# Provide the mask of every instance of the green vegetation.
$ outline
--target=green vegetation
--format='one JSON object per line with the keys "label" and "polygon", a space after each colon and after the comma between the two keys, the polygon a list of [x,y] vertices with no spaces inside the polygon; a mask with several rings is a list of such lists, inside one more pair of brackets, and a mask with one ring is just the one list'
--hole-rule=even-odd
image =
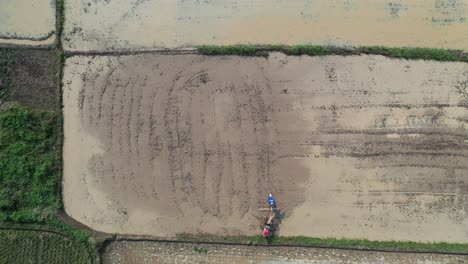
{"label": "green vegetation", "polygon": [[420,59],[424,60],[447,61],[455,61],[468,62],[468,54],[461,51],[427,48],[396,48],[380,47],[362,47],[358,48],[359,52],[365,54],[376,54],[383,55],[388,57],[397,58],[409,59],[414,60]]}
{"label": "green vegetation", "polygon": [[89,249],[88,244],[70,239],[62,235],[51,233],[38,231],[16,230],[0,230],[0,263],[18,264],[27,263],[94,263],[94,252]]}
{"label": "green vegetation", "polygon": [[292,55],[296,56],[301,55],[317,56],[332,55],[348,55],[371,54],[381,55],[393,58],[399,58],[416,60],[417,59],[443,61],[457,61],[468,62],[468,54],[461,51],[426,48],[392,48],[376,46],[370,47],[359,47],[353,48],[330,46],[306,45],[297,45],[293,46],[281,45],[238,45],[222,46],[205,45],[196,47],[201,54],[208,55],[228,55],[251,56],[260,56],[267,57],[269,52],[281,52],[287,55]]}
{"label": "green vegetation", "polygon": [[286,245],[305,246],[326,247],[352,249],[390,250],[416,252],[429,252],[452,253],[468,253],[468,244],[444,243],[424,243],[400,241],[374,241],[359,239],[345,239],[323,238],[316,238],[299,236],[297,237],[274,237],[266,241],[262,236],[253,236],[249,237],[245,236],[232,236],[224,237],[209,235],[202,235],[180,234],[176,238],[181,241],[207,242],[216,243],[235,243],[253,245]]}
{"label": "green vegetation", "polygon": [[[0,100],[11,102],[0,109],[0,263],[94,263],[98,244],[94,241],[89,232],[66,223],[58,218],[58,214],[63,210],[61,199],[62,149],[63,134],[61,111],[55,111],[61,108],[61,80],[65,56],[61,49],[60,38],[64,20],[63,11],[64,0],[57,0],[57,47],[49,50],[41,50],[22,48],[0,48]],[[17,229],[28,229],[37,231],[15,230]],[[50,231],[60,233],[61,235],[50,233]]]}
{"label": "green vegetation", "polygon": [[12,105],[0,114],[0,222],[7,224],[19,223],[24,224],[45,224],[56,229],[64,231],[71,234],[79,240],[87,240],[89,236],[86,232],[77,230],[55,218],[62,206],[60,192],[61,168],[61,149],[60,145],[62,133],[60,123],[60,114],[56,112],[38,110],[32,111],[18,105]]}
{"label": "green vegetation", "polygon": [[64,5],[64,1],[66,0],[56,0],[56,18],[57,22],[56,23],[57,43],[60,49],[61,46],[60,39],[63,29],[65,21]]}
{"label": "green vegetation", "polygon": [[32,112],[15,104],[0,115],[0,221],[22,223],[41,223],[53,216],[61,208],[60,195],[60,148],[57,144],[57,138],[62,132],[58,130],[57,122],[59,117],[57,113],[44,111],[38,111]]}
{"label": "green vegetation", "polygon": [[11,83],[12,67],[11,67],[16,57],[16,51],[13,49],[0,49],[0,100],[5,98],[6,95],[8,90]]}
{"label": "green vegetation", "polygon": [[[306,237],[298,236],[300,237],[276,237],[272,239],[271,244],[296,245],[322,246],[331,247],[353,248],[364,249],[376,249],[410,251],[440,252],[463,253],[468,253],[468,248],[466,244],[444,243],[423,243],[400,241],[373,241],[358,239],[355,240],[351,239],[340,239],[326,238],[326,239]],[[265,243],[265,240],[261,237],[250,237],[249,240],[253,243]]]}
{"label": "green vegetation", "polygon": [[11,102],[0,109],[0,264],[5,263],[94,263],[98,246],[88,231],[83,230],[64,222],[57,217],[62,210],[61,198],[62,150],[63,133],[61,112],[56,110],[61,108],[61,80],[65,56],[61,48],[60,38],[64,22],[64,0],[57,0],[57,47],[49,50],[40,50],[24,48],[0,48],[0,100]]}
{"label": "green vegetation", "polygon": [[[0,231],[0,263],[28,263],[31,259],[35,262],[50,263],[88,263],[94,261],[94,257],[96,246],[92,241],[89,233],[58,220],[57,215],[62,208],[60,192],[61,168],[61,117],[60,112],[37,110],[31,110],[13,103],[0,113],[0,227],[6,230]],[[15,228],[57,231],[62,235],[52,234],[47,232],[14,230]]]}
{"label": "green vegetation", "polygon": [[206,254],[208,253],[208,249],[207,249],[203,247],[194,246],[193,251],[198,254]]}
{"label": "green vegetation", "polygon": [[269,51],[274,51],[273,46],[269,46],[263,45],[264,46],[242,45],[219,46],[211,45],[205,45],[196,47],[198,51],[202,54],[207,55],[229,55],[252,56],[267,56]]}

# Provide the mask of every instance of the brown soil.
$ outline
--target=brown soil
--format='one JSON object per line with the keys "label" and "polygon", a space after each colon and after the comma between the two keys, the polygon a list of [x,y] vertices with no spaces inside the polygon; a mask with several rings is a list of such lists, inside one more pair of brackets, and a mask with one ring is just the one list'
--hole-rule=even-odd
{"label": "brown soil", "polygon": [[258,234],[259,207],[265,207],[268,192],[275,193],[286,216],[280,227],[280,235],[361,238],[377,240],[406,240],[466,242],[468,180],[464,176],[466,172],[468,134],[466,129],[468,64],[397,60],[376,56],[289,57],[273,53],[269,59],[230,56],[212,57],[144,54],[134,56],[96,57],[76,56],[67,60],[63,88],[65,128],[63,193],[66,212],[79,221],[100,231],[171,236],[181,232],[223,234]]}
{"label": "brown soil", "polygon": [[0,90],[6,91],[2,100],[11,101],[16,101],[26,106],[38,109],[45,109],[56,110],[60,109],[59,96],[60,93],[58,84],[59,76],[59,62],[56,50],[39,50],[16,48],[0,48]]}
{"label": "brown soil", "polygon": [[129,264],[158,263],[162,264],[177,263],[191,263],[195,264],[203,263],[207,264],[211,263],[215,264],[230,263],[259,263],[280,264],[294,263],[298,264],[305,263],[329,264],[344,263],[368,264],[385,263],[395,263],[406,264],[404,263],[447,264],[466,263],[468,260],[468,256],[455,256],[436,254],[386,253],[381,252],[361,251],[327,249],[284,247],[275,247],[271,248],[250,246],[237,246],[197,244],[119,241],[112,243],[106,247],[102,255],[103,263],[124,263]]}

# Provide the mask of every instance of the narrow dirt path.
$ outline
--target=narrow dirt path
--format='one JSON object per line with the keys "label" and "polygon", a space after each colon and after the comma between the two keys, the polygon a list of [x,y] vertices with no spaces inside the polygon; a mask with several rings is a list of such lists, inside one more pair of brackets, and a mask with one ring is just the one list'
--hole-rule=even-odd
{"label": "narrow dirt path", "polygon": [[466,263],[468,260],[468,256],[464,256],[433,254],[394,253],[380,252],[326,249],[291,247],[272,247],[240,246],[170,243],[126,241],[118,241],[107,246],[103,254],[103,263],[190,263],[221,263],[315,263],[319,264],[332,263],[403,263],[424,263],[428,264],[443,263]]}

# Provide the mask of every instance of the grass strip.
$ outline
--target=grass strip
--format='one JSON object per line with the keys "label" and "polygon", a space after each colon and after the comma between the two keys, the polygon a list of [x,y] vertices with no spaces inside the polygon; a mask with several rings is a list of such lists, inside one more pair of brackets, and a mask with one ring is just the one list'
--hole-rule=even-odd
{"label": "grass strip", "polygon": [[61,42],[61,38],[64,27],[65,19],[65,11],[64,13],[65,5],[64,0],[56,0],[56,26],[57,48],[60,49],[62,48]]}
{"label": "grass strip", "polygon": [[177,234],[177,239],[181,241],[207,242],[214,243],[235,243],[251,245],[277,245],[300,246],[325,247],[348,249],[371,250],[391,251],[414,252],[426,252],[443,253],[464,254],[468,254],[468,244],[450,243],[439,242],[429,243],[398,241],[374,241],[362,239],[346,239],[324,238],[317,238],[301,236],[291,237],[274,237],[267,240],[260,236],[229,236],[225,237],[208,235],[193,235],[192,234]]}
{"label": "grass strip", "polygon": [[[464,244],[448,243],[436,242],[438,243],[424,243],[401,241],[374,241],[359,239],[347,239],[315,238],[299,236],[297,237],[277,237],[272,239],[271,244],[277,244],[292,245],[297,244],[313,246],[339,247],[348,248],[383,250],[413,251],[430,252],[459,253],[468,253],[468,245]],[[259,242],[264,238],[258,237],[248,238],[253,242]]]}
{"label": "grass strip", "polygon": [[401,48],[394,48],[377,46],[347,47],[308,45],[296,45],[292,46],[284,45],[230,45],[226,46],[206,45],[196,47],[199,52],[204,55],[227,55],[250,56],[258,56],[267,57],[270,52],[281,52],[287,55],[297,56],[304,55],[313,56],[336,55],[342,55],[344,56],[351,55],[370,54],[381,55],[392,58],[398,58],[414,60],[457,61],[464,62],[468,62],[468,54],[460,50],[451,50],[427,48],[411,48],[407,47]]}

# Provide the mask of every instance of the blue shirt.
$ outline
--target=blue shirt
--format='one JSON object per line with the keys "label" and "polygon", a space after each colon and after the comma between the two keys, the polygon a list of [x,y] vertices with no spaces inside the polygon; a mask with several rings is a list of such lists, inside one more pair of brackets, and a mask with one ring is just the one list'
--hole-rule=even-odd
{"label": "blue shirt", "polygon": [[270,197],[269,195],[268,200],[270,206],[275,206],[275,201],[273,197],[271,195]]}

